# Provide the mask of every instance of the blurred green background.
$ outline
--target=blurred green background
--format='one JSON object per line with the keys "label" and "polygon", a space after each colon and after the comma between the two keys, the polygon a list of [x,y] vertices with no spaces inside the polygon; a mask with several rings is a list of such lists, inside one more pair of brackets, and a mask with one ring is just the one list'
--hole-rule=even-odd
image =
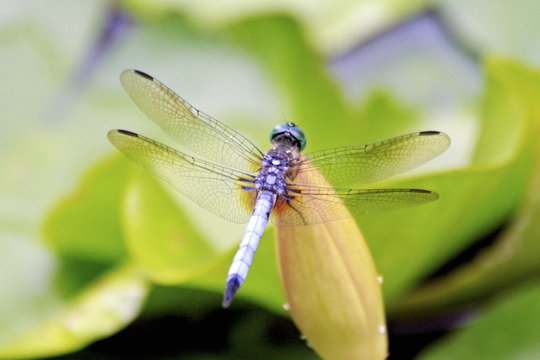
{"label": "blurred green background", "polygon": [[536,44],[540,28],[540,4],[536,1],[302,1],[94,1],[1,1],[0,6],[0,109],[0,357],[204,359],[222,358],[317,359],[317,355],[305,344],[283,307],[284,299],[277,273],[271,228],[264,234],[250,276],[231,309],[220,309],[225,273],[244,228],[205,212],[120,156],[105,138],[108,129],[129,129],[174,146],[136,107],[120,87],[118,76],[126,68],[140,69],[158,78],[197,107],[246,135],[265,150],[268,132],[277,122],[297,121],[308,135],[308,152],[325,148],[366,143],[418,130],[441,130],[452,138],[451,148],[443,155],[415,171],[380,185],[431,189],[441,194],[438,202],[420,207],[357,218],[381,275],[389,325],[390,359],[516,359],[540,358],[540,246],[539,193],[540,49]]}

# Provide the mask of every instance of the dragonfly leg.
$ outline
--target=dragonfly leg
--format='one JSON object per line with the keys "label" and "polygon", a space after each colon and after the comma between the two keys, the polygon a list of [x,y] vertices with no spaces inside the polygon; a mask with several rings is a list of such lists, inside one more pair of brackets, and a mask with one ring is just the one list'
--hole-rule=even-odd
{"label": "dragonfly leg", "polygon": [[255,179],[252,179],[241,177],[238,180],[241,182],[248,183],[252,185],[241,185],[241,189],[248,191],[251,191],[256,189],[254,185],[255,183]]}
{"label": "dragonfly leg", "polygon": [[[301,212],[293,205],[289,199],[286,199],[287,206],[288,206],[294,210],[300,217],[302,219],[302,223],[303,221],[304,225],[306,225],[308,224],[307,220],[306,220]],[[293,197],[291,197],[291,200],[295,198]]]}

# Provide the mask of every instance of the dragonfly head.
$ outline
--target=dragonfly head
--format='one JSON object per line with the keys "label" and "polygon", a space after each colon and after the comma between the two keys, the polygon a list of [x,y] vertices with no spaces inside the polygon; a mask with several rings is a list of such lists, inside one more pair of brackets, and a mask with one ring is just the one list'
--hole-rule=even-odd
{"label": "dragonfly head", "polygon": [[283,124],[280,124],[274,127],[270,133],[270,140],[273,145],[292,145],[296,147],[301,151],[305,148],[307,142],[306,137],[302,129],[292,122],[288,122]]}

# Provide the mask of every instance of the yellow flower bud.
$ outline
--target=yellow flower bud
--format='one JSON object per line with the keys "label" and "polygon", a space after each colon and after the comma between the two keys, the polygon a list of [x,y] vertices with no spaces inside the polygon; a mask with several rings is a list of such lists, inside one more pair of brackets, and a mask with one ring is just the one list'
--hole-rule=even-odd
{"label": "yellow flower bud", "polygon": [[321,356],[326,359],[384,359],[387,355],[387,338],[383,303],[380,284],[382,279],[377,273],[366,243],[354,220],[349,219],[308,226],[277,227],[277,248],[281,277],[292,318],[309,344]]}

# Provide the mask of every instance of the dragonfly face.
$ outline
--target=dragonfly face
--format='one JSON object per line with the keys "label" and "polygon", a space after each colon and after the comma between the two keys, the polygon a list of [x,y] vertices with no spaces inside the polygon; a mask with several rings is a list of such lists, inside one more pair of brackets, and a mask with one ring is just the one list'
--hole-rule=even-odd
{"label": "dragonfly face", "polygon": [[298,127],[295,123],[291,122],[286,122],[288,123],[277,125],[270,133],[270,141],[275,148],[280,145],[284,146],[293,147],[300,151],[304,149],[307,144],[306,137],[302,129]]}
{"label": "dragonfly face", "polygon": [[259,241],[272,214],[274,224],[278,226],[306,225],[331,221],[348,217],[353,213],[366,213],[425,203],[437,199],[438,195],[428,190],[412,189],[356,189],[357,184],[375,182],[414,168],[442,153],[451,144],[448,135],[435,131],[418,132],[371,144],[325,150],[307,154],[300,153],[306,147],[306,135],[296,124],[290,122],[276,126],[270,133],[272,148],[265,154],[248,139],[224,124],[196,109],[164,85],[149,75],[136,70],[125,70],[121,76],[121,82],[130,96],[142,111],[193,156],[171,148],[133,132],[124,130],[113,130],[108,133],[110,142],[128,157],[146,168],[207,210],[231,221],[247,224],[245,232],[228,274],[223,304],[227,308],[246,277]]}

